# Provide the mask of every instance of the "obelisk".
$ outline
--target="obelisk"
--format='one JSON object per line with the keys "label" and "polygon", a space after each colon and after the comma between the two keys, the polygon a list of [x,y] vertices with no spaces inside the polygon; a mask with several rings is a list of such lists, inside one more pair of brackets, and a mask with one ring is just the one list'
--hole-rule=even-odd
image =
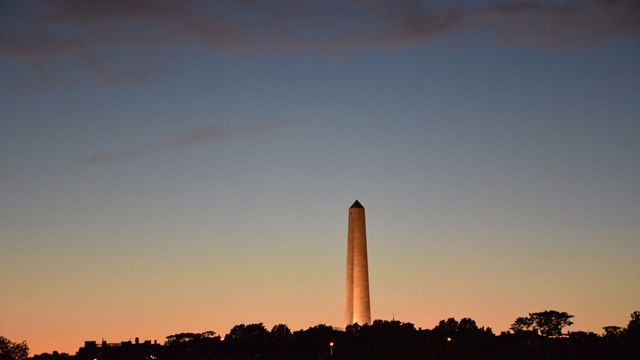
{"label": "obelisk", "polygon": [[346,285],[345,308],[345,326],[357,323],[361,325],[371,323],[368,269],[365,215],[365,209],[357,199],[349,209],[348,226],[347,259]]}

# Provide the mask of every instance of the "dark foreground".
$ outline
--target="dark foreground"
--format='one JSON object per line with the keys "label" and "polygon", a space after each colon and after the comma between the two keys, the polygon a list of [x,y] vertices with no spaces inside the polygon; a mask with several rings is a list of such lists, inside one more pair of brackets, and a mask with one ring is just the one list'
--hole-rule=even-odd
{"label": "dark foreground", "polygon": [[640,333],[627,331],[611,332],[601,336],[593,333],[577,332],[551,337],[538,335],[538,331],[521,331],[495,336],[490,329],[478,328],[474,322],[443,322],[432,330],[417,329],[410,323],[377,320],[370,326],[350,326],[344,331],[336,330],[329,326],[320,325],[291,333],[286,325],[276,325],[270,332],[261,324],[237,325],[223,339],[213,332],[195,333],[185,333],[168,336],[165,344],[157,344],[149,341],[112,344],[89,341],[74,355],[53,353],[36,355],[31,359],[125,360],[162,359],[173,360],[292,359],[378,359],[382,360],[405,359],[490,359],[494,360],[507,359],[539,360],[556,359],[640,359]]}

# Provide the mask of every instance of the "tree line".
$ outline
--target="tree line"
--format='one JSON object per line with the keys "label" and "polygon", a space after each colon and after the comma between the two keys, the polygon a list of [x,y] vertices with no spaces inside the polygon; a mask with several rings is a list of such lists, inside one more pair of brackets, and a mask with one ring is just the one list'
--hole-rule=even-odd
{"label": "tree line", "polygon": [[[421,329],[408,322],[376,320],[370,325],[352,324],[342,331],[323,324],[292,332],[286,324],[275,325],[269,330],[261,323],[235,325],[226,335],[221,336],[213,331],[194,333],[186,332],[167,336],[164,344],[147,342],[139,343],[124,342],[116,346],[104,343],[88,342],[74,355],[56,353],[36,355],[29,359],[42,360],[233,360],[257,359],[270,360],[370,359],[374,360],[427,359],[495,360],[508,359],[540,360],[547,359],[640,359],[640,311],[633,312],[627,327],[606,326],[602,335],[589,332],[562,332],[565,328],[571,326],[573,315],[553,310],[545,310],[517,318],[508,331],[496,336],[491,328],[479,327],[474,320],[469,318],[441,320],[433,329]],[[23,360],[28,358],[28,347],[26,342],[18,343],[0,336],[0,360]]]}

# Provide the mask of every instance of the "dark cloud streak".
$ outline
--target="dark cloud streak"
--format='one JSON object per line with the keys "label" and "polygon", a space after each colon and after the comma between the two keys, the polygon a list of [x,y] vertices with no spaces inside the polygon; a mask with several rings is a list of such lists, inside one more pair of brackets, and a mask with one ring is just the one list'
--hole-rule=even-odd
{"label": "dark cloud streak", "polygon": [[177,147],[183,147],[189,145],[198,143],[214,141],[223,139],[228,135],[229,131],[224,129],[220,126],[212,126],[207,128],[190,133],[176,138],[171,143]]}
{"label": "dark cloud streak", "polygon": [[[427,1],[328,1],[324,2],[289,0],[282,1],[224,0],[213,2],[198,0],[168,1],[135,0],[86,1],[80,0],[42,0],[36,6],[27,2],[17,8],[16,21],[6,14],[2,19],[4,24],[0,24],[0,62],[37,64],[32,69],[54,62],[76,62],[93,72],[99,81],[107,85],[136,83],[156,76],[144,68],[153,68],[153,61],[143,55],[190,44],[210,49],[216,53],[233,54],[251,52],[290,52],[313,51],[329,54],[348,54],[365,48],[398,49],[420,46],[446,35],[468,31],[473,28],[470,24],[493,28],[497,38],[496,45],[558,50],[598,46],[609,39],[623,34],[637,36],[640,32],[640,2],[633,0],[616,0],[566,1],[560,4],[552,1],[498,1],[474,8],[436,6]],[[128,68],[117,62],[106,67],[108,55],[114,51],[129,51],[134,63],[148,64]],[[4,93],[11,92],[11,84],[5,86]],[[59,77],[49,76],[48,82]]]}
{"label": "dark cloud streak", "polygon": [[523,1],[521,2],[511,3],[507,3],[491,4],[485,7],[487,10],[498,13],[507,14],[525,12],[535,10],[539,10],[543,8],[543,5],[538,2],[532,1]]}
{"label": "dark cloud streak", "polygon": [[167,139],[158,143],[149,143],[140,150],[136,151],[126,150],[117,150],[98,153],[84,159],[80,163],[83,165],[90,165],[101,162],[107,162],[123,160],[131,160],[150,153],[168,150],[182,149],[197,144],[221,141],[236,136],[270,132],[278,130],[291,129],[305,122],[302,121],[274,121],[240,127],[236,127],[216,125],[212,125]]}
{"label": "dark cloud streak", "polygon": [[614,37],[622,35],[629,35],[637,37],[640,33],[640,2],[632,0],[595,0],[591,1],[570,1],[558,4],[553,2],[537,1],[532,1],[497,4],[486,6],[481,13],[483,20],[492,23],[499,28],[497,44],[502,46],[556,50],[567,50],[598,47]]}
{"label": "dark cloud streak", "polygon": [[93,164],[100,162],[104,162],[118,160],[132,159],[136,158],[142,154],[142,152],[136,152],[125,150],[121,150],[119,151],[114,151],[96,154],[89,157],[83,160],[82,164],[88,165]]}

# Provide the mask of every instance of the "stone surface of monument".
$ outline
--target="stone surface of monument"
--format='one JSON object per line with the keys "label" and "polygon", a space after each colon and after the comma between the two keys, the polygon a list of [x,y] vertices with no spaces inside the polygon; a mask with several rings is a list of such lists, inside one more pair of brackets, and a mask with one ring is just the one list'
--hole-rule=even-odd
{"label": "stone surface of monument", "polygon": [[368,266],[366,236],[365,209],[357,199],[349,209],[348,225],[347,258],[346,284],[345,307],[345,326],[357,323],[361,325],[371,323],[370,298],[369,289]]}

